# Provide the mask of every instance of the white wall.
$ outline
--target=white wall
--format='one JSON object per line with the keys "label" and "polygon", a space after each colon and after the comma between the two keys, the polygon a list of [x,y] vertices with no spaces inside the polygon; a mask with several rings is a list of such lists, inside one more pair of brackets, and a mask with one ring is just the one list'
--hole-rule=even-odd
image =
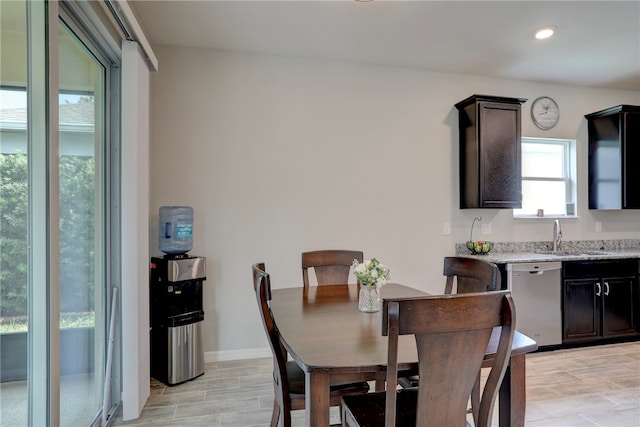
{"label": "white wall", "polygon": [[[207,257],[207,280],[205,288],[205,350],[220,358],[267,346],[251,286],[250,266],[264,260],[275,288],[301,286],[300,253],[306,250],[329,248],[361,249],[391,266],[392,280],[434,293],[443,290],[442,258],[453,253],[455,243],[466,241],[473,218],[481,214],[484,222],[492,222],[491,241],[551,240],[551,220],[513,220],[511,210],[459,210],[458,205],[458,119],[454,104],[474,93],[529,98],[523,108],[522,135],[578,139],[579,220],[566,220],[563,229],[565,239],[640,238],[640,212],[591,212],[586,209],[586,114],[618,104],[640,104],[640,92],[590,89],[395,68],[181,48],[160,47],[156,49],[161,67],[152,77],[150,165],[150,252],[158,255],[157,234],[158,208],[163,205],[189,204],[195,210],[193,254]],[[530,101],[544,94],[556,99],[562,112],[559,124],[550,131],[537,130],[529,118]],[[443,223],[451,222],[452,236],[443,236]],[[595,234],[595,220],[603,221],[603,232]]]}

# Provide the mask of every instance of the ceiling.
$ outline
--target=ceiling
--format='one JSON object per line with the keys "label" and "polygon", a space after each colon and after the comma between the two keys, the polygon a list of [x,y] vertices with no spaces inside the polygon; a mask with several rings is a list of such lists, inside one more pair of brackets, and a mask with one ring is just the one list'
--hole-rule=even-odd
{"label": "ceiling", "polygon": [[[129,0],[153,47],[164,45],[228,50],[327,60],[348,61],[543,82],[620,89],[640,90],[640,1],[414,1],[380,0],[361,2],[351,0],[283,1],[203,1]],[[546,41],[536,41],[533,37],[534,29],[549,25],[557,26],[556,36]]]}

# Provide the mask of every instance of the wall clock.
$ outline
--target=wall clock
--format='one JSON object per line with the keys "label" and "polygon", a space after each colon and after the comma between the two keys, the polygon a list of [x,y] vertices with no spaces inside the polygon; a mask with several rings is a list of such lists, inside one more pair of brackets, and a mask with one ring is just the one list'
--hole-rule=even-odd
{"label": "wall clock", "polygon": [[559,119],[559,108],[556,102],[551,97],[543,96],[534,100],[531,107],[531,117],[535,125],[542,130],[548,130],[554,127],[557,123]]}

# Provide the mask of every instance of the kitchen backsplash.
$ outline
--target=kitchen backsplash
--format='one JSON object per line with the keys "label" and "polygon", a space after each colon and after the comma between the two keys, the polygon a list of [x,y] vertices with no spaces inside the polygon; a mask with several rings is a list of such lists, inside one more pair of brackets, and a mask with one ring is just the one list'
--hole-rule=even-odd
{"label": "kitchen backsplash", "polygon": [[[594,240],[562,241],[560,246],[561,250],[580,251],[640,251],[640,239],[621,239],[617,240]],[[494,242],[491,252],[503,252],[507,253],[522,252],[528,253],[529,252],[548,251],[552,250],[552,241],[536,241],[534,242]],[[465,255],[470,253],[465,243],[456,243],[455,248],[456,255]]]}

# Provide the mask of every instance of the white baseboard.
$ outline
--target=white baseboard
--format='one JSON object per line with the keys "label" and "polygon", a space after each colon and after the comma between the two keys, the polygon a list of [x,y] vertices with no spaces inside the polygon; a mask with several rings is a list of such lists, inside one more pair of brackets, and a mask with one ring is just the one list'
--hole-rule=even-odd
{"label": "white baseboard", "polygon": [[241,360],[272,357],[271,350],[267,347],[259,348],[238,350],[220,351],[205,352],[204,357],[205,364],[206,363],[221,361]]}

